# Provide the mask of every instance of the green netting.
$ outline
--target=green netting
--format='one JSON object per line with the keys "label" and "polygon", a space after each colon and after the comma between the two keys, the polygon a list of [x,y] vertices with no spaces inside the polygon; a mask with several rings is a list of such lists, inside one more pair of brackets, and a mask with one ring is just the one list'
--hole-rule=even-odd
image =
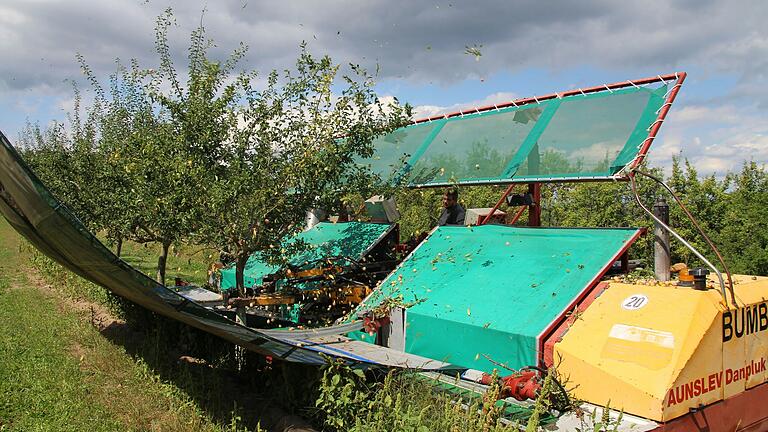
{"label": "green netting", "polygon": [[376,151],[374,157],[365,161],[383,178],[406,179],[414,187],[456,184],[472,184],[547,181],[570,179],[610,179],[635,158],[665,100],[666,89],[665,85],[633,87],[547,100],[518,107],[511,107],[444,119],[401,128],[375,142]]}
{"label": "green netting", "polygon": [[[585,229],[521,228],[506,226],[487,225],[472,228],[446,226],[437,228],[380,286],[360,308],[366,310],[376,306],[386,299],[399,298],[405,303],[420,302],[406,310],[405,352],[489,372],[495,367],[485,356],[514,368],[538,364],[538,339],[547,327],[568,310],[571,303],[611,264],[616,256],[637,234],[637,229]],[[355,334],[358,338],[371,341],[360,334]]]}
{"label": "green netting", "polygon": [[[564,98],[543,132],[539,137],[514,175],[516,180],[567,177],[606,177],[614,174],[632,160],[639,150],[639,146],[648,134],[647,129],[656,118],[656,111],[663,103],[666,86],[654,91],[635,88]],[[617,159],[622,154],[622,160]]]}
{"label": "green netting", "polygon": [[392,175],[401,172],[408,162],[412,161],[414,155],[423,145],[437,125],[434,123],[421,123],[423,124],[412,125],[398,129],[391,133],[378,138],[373,143],[376,150],[373,157],[357,161],[358,164],[364,165],[368,165],[373,172],[381,176],[381,178],[386,179]]}
{"label": "green netting", "polygon": [[[322,222],[309,230],[300,233],[286,242],[286,246],[298,240],[305,242],[309,248],[290,256],[288,263],[299,268],[306,266],[311,267],[320,260],[337,257],[345,257],[358,261],[392,229],[392,224],[357,222],[334,223]],[[247,262],[244,272],[244,286],[249,287],[261,284],[264,277],[279,270],[279,267],[267,263],[260,254],[256,253],[251,256]],[[233,266],[221,270],[222,279],[221,284],[221,289],[228,289],[236,287],[235,276],[235,268]]]}
{"label": "green netting", "polygon": [[549,102],[538,105],[530,105],[520,108],[511,108],[448,120],[442,120],[443,125],[430,144],[420,155],[411,175],[411,181],[416,184],[449,183],[456,179],[460,181],[474,179],[492,179],[502,177],[508,165],[531,132]]}

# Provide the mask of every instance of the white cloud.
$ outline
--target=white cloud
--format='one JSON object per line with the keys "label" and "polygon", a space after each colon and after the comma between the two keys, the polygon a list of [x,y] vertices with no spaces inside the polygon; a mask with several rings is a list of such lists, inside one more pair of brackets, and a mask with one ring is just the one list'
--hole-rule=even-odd
{"label": "white cloud", "polygon": [[679,110],[671,112],[664,124],[660,139],[654,143],[648,158],[652,164],[661,166],[669,170],[672,156],[682,156],[690,161],[700,174],[723,176],[729,171],[739,170],[744,160],[751,160],[762,164],[768,162],[768,125],[762,112],[751,106],[744,106],[731,104],[709,106],[705,105],[686,106]]}
{"label": "white cloud", "polygon": [[675,123],[682,124],[693,124],[701,122],[716,122],[720,123],[725,122],[732,123],[739,120],[739,116],[736,106],[732,105],[706,106],[708,105],[694,105],[692,106],[684,106],[673,114]]}
{"label": "white cloud", "polygon": [[462,111],[471,111],[475,108],[480,108],[509,102],[519,98],[515,93],[507,92],[498,92],[489,95],[482,99],[446,106],[426,105],[414,106],[413,115],[414,120]]}
{"label": "white cloud", "polygon": [[[559,3],[524,0],[517,2],[490,0],[480,6],[470,3],[332,1],[319,4],[252,0],[192,1],[154,1],[116,0],[109,2],[82,0],[37,2],[5,0],[0,20],[4,34],[0,44],[4,57],[0,77],[25,76],[17,85],[32,86],[41,81],[60,81],[62,72],[72,72],[74,53],[81,52],[99,68],[109,68],[114,57],[153,59],[154,18],[169,5],[174,6],[178,27],[171,35],[171,45],[179,50],[175,59],[183,63],[188,32],[202,21],[218,44],[213,51],[223,56],[241,40],[251,47],[248,66],[263,71],[291,66],[301,40],[309,41],[311,49],[329,54],[342,63],[353,61],[374,70],[380,64],[382,78],[400,77],[416,84],[431,81],[445,83],[493,74],[501,70],[519,70],[532,67],[554,70],[585,65],[624,71],[671,71],[692,63],[709,72],[728,72],[741,76],[745,89],[766,80],[758,74],[768,60],[768,39],[763,28],[768,7],[764,1],[651,1],[640,3],[590,1]],[[465,46],[482,45],[480,61],[465,52]]]}

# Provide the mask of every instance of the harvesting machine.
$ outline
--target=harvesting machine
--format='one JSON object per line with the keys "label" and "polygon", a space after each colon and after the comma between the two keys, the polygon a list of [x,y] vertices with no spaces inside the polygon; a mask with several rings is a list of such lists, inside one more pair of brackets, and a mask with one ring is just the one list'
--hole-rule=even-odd
{"label": "harvesting machine", "polygon": [[[508,414],[513,417],[530,413],[530,400],[540,396],[545,374],[552,374],[560,401],[575,396],[585,411],[611,406],[617,430],[652,431],[703,430],[768,430],[768,302],[768,278],[730,274],[721,259],[716,266],[646,207],[635,191],[636,201],[654,219],[662,234],[670,234],[690,248],[707,267],[683,272],[679,279],[665,283],[630,283],[609,275],[627,270],[629,248],[646,232],[635,228],[549,228],[540,226],[540,188],[543,183],[599,181],[626,182],[636,191],[636,180],[659,181],[642,170],[642,164],[687,74],[678,73],[528,98],[420,120],[377,139],[375,157],[358,162],[413,188],[486,185],[507,185],[496,206],[485,211],[473,226],[437,226],[415,247],[402,246],[394,221],[319,223],[299,236],[310,248],[293,256],[285,266],[272,266],[257,254],[248,263],[245,274],[248,291],[224,296],[192,289],[181,292],[164,287],[113,255],[39,181],[4,136],[0,148],[0,211],[19,232],[44,253],[80,275],[144,307],[216,335],[253,351],[288,361],[321,364],[325,354],[364,368],[393,367],[419,370],[447,391],[480,392],[499,370]],[[564,405],[541,420],[548,429],[572,430],[583,422],[583,412]],[[509,220],[515,223],[527,208],[528,226],[490,222],[504,202],[522,204]],[[233,269],[224,269],[220,283],[225,292],[234,285]],[[508,199],[518,187],[524,199]]]}

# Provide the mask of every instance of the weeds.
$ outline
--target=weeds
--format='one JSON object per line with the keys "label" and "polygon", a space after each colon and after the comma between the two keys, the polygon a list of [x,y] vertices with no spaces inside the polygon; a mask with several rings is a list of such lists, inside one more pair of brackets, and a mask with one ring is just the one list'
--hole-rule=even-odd
{"label": "weeds", "polygon": [[401,431],[410,432],[446,431],[457,432],[495,432],[516,430],[514,425],[504,425],[499,421],[503,407],[497,399],[501,389],[498,384],[490,386],[484,398],[462,399],[446,393],[436,392],[435,382],[413,372],[392,370],[379,382],[368,380],[363,372],[351,368],[338,360],[329,360],[322,378],[316,403],[316,415],[327,431],[376,432]]}
{"label": "weeds", "polygon": [[319,395],[315,403],[318,413],[326,427],[340,431],[348,430],[355,425],[357,417],[366,415],[373,407],[372,388],[367,384],[364,373],[360,370],[348,367],[343,361],[338,359],[326,358],[327,362],[319,386]]}
{"label": "weeds", "polygon": [[576,432],[617,432],[622,421],[623,417],[623,411],[619,411],[616,419],[611,419],[611,414],[612,410],[610,406],[610,402],[609,400],[605,407],[601,409],[600,415],[598,415],[598,408],[596,407],[586,415],[582,414],[579,419],[580,421],[580,427],[576,427]]}

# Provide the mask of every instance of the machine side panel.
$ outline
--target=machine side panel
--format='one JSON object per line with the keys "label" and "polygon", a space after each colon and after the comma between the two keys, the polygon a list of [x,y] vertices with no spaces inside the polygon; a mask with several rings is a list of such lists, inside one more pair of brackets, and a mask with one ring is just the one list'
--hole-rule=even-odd
{"label": "machine side panel", "polygon": [[[679,373],[683,370],[701,341],[713,325],[719,311],[720,295],[714,291],[699,291],[669,287],[620,284],[612,283],[609,288],[588,307],[567,331],[561,342],[555,344],[554,354],[555,364],[562,375],[569,377],[569,385],[577,385],[576,396],[591,403],[604,406],[609,400],[612,407],[633,414],[658,421],[664,420],[664,406],[669,388]],[[720,353],[708,359],[713,363],[707,368],[715,370],[721,366],[722,357]]]}
{"label": "machine side panel", "polygon": [[569,377],[571,383],[578,384],[575,395],[590,402],[603,405],[610,399],[612,406],[633,414],[668,423],[672,430],[695,411],[705,410],[728,424],[743,418],[740,428],[762,422],[768,413],[756,414],[749,410],[734,411],[721,409],[724,405],[735,406],[732,401],[743,399],[753,405],[757,399],[745,395],[763,394],[768,354],[768,278],[735,276],[735,292],[739,304],[726,306],[717,290],[699,291],[687,288],[613,284],[573,323],[561,341],[554,344],[554,355],[561,374]]}

